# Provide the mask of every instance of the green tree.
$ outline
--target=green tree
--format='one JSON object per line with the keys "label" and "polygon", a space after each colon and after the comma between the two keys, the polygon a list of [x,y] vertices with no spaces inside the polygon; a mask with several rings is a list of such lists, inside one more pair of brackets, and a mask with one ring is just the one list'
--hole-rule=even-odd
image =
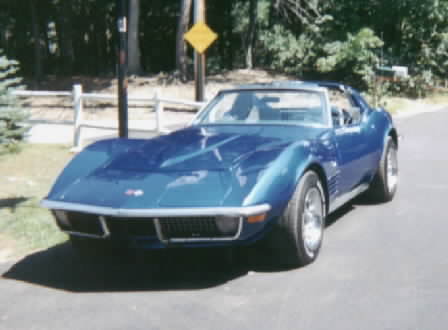
{"label": "green tree", "polygon": [[186,43],[184,39],[184,35],[187,31],[189,26],[191,13],[192,0],[181,0],[180,10],[178,18],[176,38],[176,69],[182,82],[186,82],[188,77],[187,66],[188,61],[187,54],[187,47]]}
{"label": "green tree", "polygon": [[343,76],[346,82],[354,84],[360,89],[367,90],[372,99],[371,102],[376,106],[382,102],[382,97],[386,95],[386,90],[387,86],[383,84],[377,79],[375,71],[380,63],[379,53],[378,49],[383,46],[383,42],[370,28],[364,28],[355,34],[348,33],[346,41],[336,41],[325,44],[323,48],[326,55],[317,60],[316,66],[319,71],[329,73],[329,72],[338,73],[339,76]]}
{"label": "green tree", "polygon": [[[301,78],[342,80],[346,79],[362,81],[359,66],[365,59],[350,62],[347,57],[329,70],[322,69],[336,59],[334,51],[341,55],[349,44],[348,35],[361,37],[358,33],[364,29],[369,29],[385,43],[382,47],[373,48],[373,53],[380,56],[383,66],[399,65],[408,66],[410,74],[409,85],[414,91],[423,86],[433,87],[434,82],[447,78],[448,50],[448,0],[343,0],[228,0],[224,1],[207,1],[207,23],[220,36],[207,52],[208,70],[216,73],[228,69],[257,66],[295,74]],[[4,49],[8,57],[17,59],[21,65],[21,75],[44,81],[47,74],[92,75],[115,73],[117,58],[116,0],[47,0],[38,2],[34,0],[20,1],[0,0],[0,48]],[[142,72],[154,73],[177,70],[186,81],[192,51],[184,45],[182,37],[189,24],[192,0],[159,0],[145,1],[131,0],[130,4],[135,18],[140,17],[139,24],[130,25],[130,45],[134,41],[135,64],[140,62]],[[130,73],[134,57],[130,52]],[[368,70],[373,70],[376,64],[372,62]],[[359,55],[364,56],[364,49]],[[29,56],[32,49],[34,56]]]}
{"label": "green tree", "polygon": [[18,150],[18,143],[22,140],[27,129],[23,124],[23,122],[27,117],[18,100],[11,92],[17,89],[21,81],[21,79],[15,76],[18,69],[18,63],[5,57],[2,50],[0,50],[0,153],[5,153]]}
{"label": "green tree", "polygon": [[343,41],[336,41],[325,44],[323,48],[327,56],[320,58],[317,62],[317,67],[320,72],[328,72],[338,70],[342,71],[346,74],[354,74],[359,78],[367,82],[373,71],[379,64],[379,58],[376,51],[384,45],[382,41],[370,28],[364,28],[354,35],[350,33],[347,34],[347,40]]}

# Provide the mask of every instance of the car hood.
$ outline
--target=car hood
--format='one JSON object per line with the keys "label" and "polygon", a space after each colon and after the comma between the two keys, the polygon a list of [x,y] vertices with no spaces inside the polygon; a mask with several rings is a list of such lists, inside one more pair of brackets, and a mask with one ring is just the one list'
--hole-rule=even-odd
{"label": "car hood", "polygon": [[260,126],[228,127],[192,127],[150,140],[127,140],[124,144],[116,139],[90,148],[100,150],[108,155],[102,164],[58,189],[54,189],[50,195],[53,200],[102,206],[128,208],[187,207],[228,206],[239,206],[244,203],[244,199],[264,174],[266,169],[277,162],[281,162],[282,154],[289,148],[308,143],[318,135],[320,130],[294,127],[265,127]]}

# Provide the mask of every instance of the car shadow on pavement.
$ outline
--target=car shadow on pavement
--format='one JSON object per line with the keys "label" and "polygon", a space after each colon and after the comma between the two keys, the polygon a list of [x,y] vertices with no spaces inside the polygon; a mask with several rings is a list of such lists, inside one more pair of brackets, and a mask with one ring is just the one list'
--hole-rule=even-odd
{"label": "car shadow on pavement", "polygon": [[[229,250],[221,249],[171,249],[162,251],[144,252],[129,251],[101,257],[89,258],[79,256],[72,247],[70,243],[66,242],[52,247],[46,250],[33,253],[20,260],[1,276],[1,278],[26,282],[55,289],[76,292],[157,291],[186,290],[199,290],[219,286],[246,275],[251,271],[260,272],[268,272],[290,271],[295,269],[281,266],[262,244],[256,244],[245,250],[242,260],[240,253],[228,254]],[[350,212],[356,208],[357,202],[352,202],[342,207],[327,218],[327,227],[332,226]]]}
{"label": "car shadow on pavement", "polygon": [[177,251],[169,251],[169,253],[128,253],[100,259],[88,259],[82,258],[74,251],[69,243],[63,243],[42,251],[31,254],[14,264],[2,275],[2,279],[21,281],[50,288],[74,292],[166,291],[175,290],[199,290],[222,285],[227,282],[247,274],[247,269],[227,266],[219,251],[215,251],[190,249]]}
{"label": "car shadow on pavement", "polygon": [[347,214],[353,211],[356,207],[356,205],[359,205],[354,201],[352,201],[341,207],[326,217],[326,226],[327,228],[334,225],[336,223],[340,220]]}

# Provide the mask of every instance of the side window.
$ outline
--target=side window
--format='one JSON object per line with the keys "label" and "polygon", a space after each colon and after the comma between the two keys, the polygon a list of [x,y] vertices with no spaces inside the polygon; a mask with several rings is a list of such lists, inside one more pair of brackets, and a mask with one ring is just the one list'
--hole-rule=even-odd
{"label": "side window", "polygon": [[335,106],[341,109],[346,109],[351,107],[352,105],[350,101],[347,97],[345,93],[337,89],[333,89],[329,91],[329,95],[330,101],[331,106]]}
{"label": "side window", "polygon": [[343,117],[343,126],[355,125],[359,124],[361,119],[361,109],[354,104],[352,99],[345,92],[338,89],[330,89],[329,92],[330,105],[332,109],[335,113],[342,113]]}
{"label": "side window", "polygon": [[361,107],[363,111],[367,111],[372,108],[371,107],[367,102],[360,94],[356,92],[357,93],[353,93],[353,100],[356,104],[357,102],[359,107],[360,106]]}

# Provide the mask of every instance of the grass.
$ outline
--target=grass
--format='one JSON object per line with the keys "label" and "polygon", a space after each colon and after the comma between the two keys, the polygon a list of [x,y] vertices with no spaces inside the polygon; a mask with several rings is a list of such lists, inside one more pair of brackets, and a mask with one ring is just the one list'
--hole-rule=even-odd
{"label": "grass", "polygon": [[390,96],[385,98],[385,108],[393,114],[400,112],[403,112],[415,109],[418,107],[441,106],[448,105],[448,91],[438,91],[429,95],[424,98],[418,99],[414,99],[403,97],[394,96]]}
{"label": "grass", "polygon": [[446,91],[440,91],[436,93],[434,93],[430,95],[425,99],[427,99],[429,103],[444,105],[448,105],[448,90],[444,90]]}
{"label": "grass", "polygon": [[385,101],[385,108],[390,112],[393,114],[397,113],[401,111],[404,111],[409,108],[411,103],[413,102],[409,100],[410,99],[399,97],[387,97]]}
{"label": "grass", "polygon": [[45,248],[63,241],[67,238],[57,228],[49,211],[40,207],[39,202],[48,192],[54,180],[72,156],[68,146],[54,145],[44,145],[35,144],[31,145],[24,145],[23,149],[18,153],[0,156],[0,184],[1,188],[0,193],[0,235],[14,242],[17,255],[34,250]]}

